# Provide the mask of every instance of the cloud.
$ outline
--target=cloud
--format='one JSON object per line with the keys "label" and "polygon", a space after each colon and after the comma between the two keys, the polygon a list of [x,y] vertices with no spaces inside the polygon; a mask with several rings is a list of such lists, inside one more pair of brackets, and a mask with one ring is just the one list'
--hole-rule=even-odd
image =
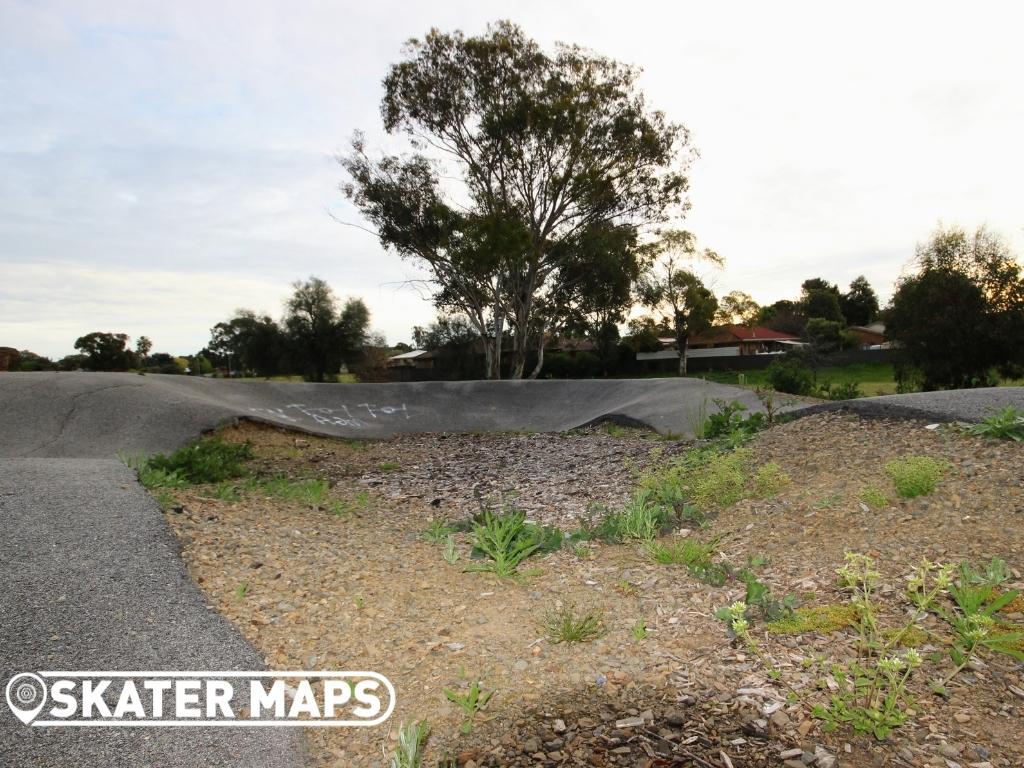
{"label": "cloud", "polygon": [[374,313],[374,325],[396,342],[434,314],[428,301],[395,286],[417,273],[363,232],[333,222],[327,210],[350,222],[359,218],[336,190],[343,174],[332,158],[355,129],[365,129],[370,147],[397,145],[380,127],[381,80],[406,39],[435,27],[480,32],[488,21],[510,16],[544,44],[573,41],[644,68],[642,83],[651,104],[691,128],[701,155],[692,172],[693,210],[684,224],[728,260],[717,288],[747,290],[763,303],[795,294],[804,278],[817,274],[843,283],[864,271],[884,296],[915,247],[940,220],[972,227],[983,221],[1008,235],[1022,252],[1019,180],[1024,177],[1024,154],[1015,150],[1024,129],[1024,102],[1018,96],[1024,51],[1017,41],[1022,12],[1010,4],[966,8],[954,3],[862,3],[856,9],[818,3],[714,5],[600,2],[477,2],[340,4],[336,3],[234,2],[129,3],[77,1],[0,4],[0,330],[0,342],[51,355],[67,354],[76,336],[99,328],[149,335],[171,352],[189,352],[205,344],[208,328],[240,304],[277,314],[290,282],[316,273],[343,295],[363,295]]}

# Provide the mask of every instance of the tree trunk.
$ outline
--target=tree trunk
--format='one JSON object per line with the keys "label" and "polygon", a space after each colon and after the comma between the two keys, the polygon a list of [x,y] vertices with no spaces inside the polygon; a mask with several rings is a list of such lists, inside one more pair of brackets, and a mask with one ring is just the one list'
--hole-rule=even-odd
{"label": "tree trunk", "polygon": [[688,346],[688,332],[681,327],[679,323],[676,324],[676,335],[677,349],[679,354],[678,375],[685,376],[687,372],[687,365],[686,354]]}
{"label": "tree trunk", "polygon": [[488,379],[502,379],[502,352],[504,328],[504,317],[501,311],[496,308],[494,311],[492,348],[491,367],[487,376]]}
{"label": "tree trunk", "polygon": [[529,377],[532,380],[536,380],[541,372],[543,365],[546,340],[545,326],[542,324],[539,330],[539,336],[537,352],[537,361],[535,366]]}
{"label": "tree trunk", "polygon": [[524,376],[529,337],[528,330],[528,322],[529,318],[528,307],[516,312],[516,322],[513,339],[513,362],[510,378],[521,380]]}

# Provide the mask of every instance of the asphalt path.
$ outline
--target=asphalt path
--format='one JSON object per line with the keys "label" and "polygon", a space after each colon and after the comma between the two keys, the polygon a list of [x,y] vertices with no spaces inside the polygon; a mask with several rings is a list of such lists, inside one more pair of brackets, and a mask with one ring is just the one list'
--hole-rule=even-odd
{"label": "asphalt path", "polygon": [[[178,554],[177,544],[155,501],[135,482],[134,473],[116,459],[24,459],[0,459],[0,681],[4,686],[15,673],[50,670],[264,670],[264,660],[206,600],[191,581]],[[282,728],[35,728],[21,724],[2,703],[0,717],[0,767],[42,766],[209,767],[216,766],[281,768],[305,765],[304,743],[298,730]]]}
{"label": "asphalt path", "polygon": [[[216,426],[244,417],[308,432],[352,438],[383,438],[400,433],[521,430],[560,431],[605,419],[686,435],[719,400],[739,400],[755,411],[761,406],[751,391],[689,379],[424,383],[328,385],[216,380],[189,377],[75,373],[3,373],[0,382],[0,685],[17,672],[53,669],[204,669],[249,670],[263,668],[263,659],[204,599],[187,575],[159,508],[116,456],[172,450]],[[302,739],[291,729],[230,729],[34,728],[23,725],[0,703],[0,766],[297,766],[305,763]],[[868,398],[796,411],[842,408],[873,416],[975,421],[1008,404],[1024,408],[1024,387]]]}

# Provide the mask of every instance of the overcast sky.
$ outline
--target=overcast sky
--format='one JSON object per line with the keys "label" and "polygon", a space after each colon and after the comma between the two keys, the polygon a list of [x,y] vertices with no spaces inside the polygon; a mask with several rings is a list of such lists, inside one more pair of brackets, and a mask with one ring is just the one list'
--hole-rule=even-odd
{"label": "overcast sky", "polygon": [[76,337],[95,330],[149,335],[158,351],[189,354],[206,344],[211,326],[242,306],[279,316],[291,281],[314,274],[327,280],[340,296],[363,296],[372,310],[374,327],[396,343],[433,317],[431,303],[400,283],[414,272],[364,232],[336,224],[327,213],[359,221],[337,189],[343,174],[333,159],[357,128],[379,147],[381,81],[406,39],[434,27],[478,33],[492,20],[509,17],[542,43],[575,42],[643,68],[642,85],[651,104],[689,127],[701,155],[691,171],[692,210],[684,225],[726,258],[727,268],[715,277],[715,291],[746,290],[762,303],[796,295],[803,278],[819,275],[844,285],[863,272],[885,299],[917,242],[943,221],[971,227],[984,222],[1009,237],[1018,255],[1024,252],[1024,48],[1021,13],[1013,3],[853,3],[573,2],[225,2],[0,2],[0,344],[56,357],[71,353]]}

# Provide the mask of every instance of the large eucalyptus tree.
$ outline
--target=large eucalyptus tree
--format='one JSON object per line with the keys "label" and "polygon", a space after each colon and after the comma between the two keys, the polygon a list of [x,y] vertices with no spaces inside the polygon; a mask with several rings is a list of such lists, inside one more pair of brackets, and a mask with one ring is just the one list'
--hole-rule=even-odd
{"label": "large eucalyptus tree", "polygon": [[[384,81],[382,112],[385,130],[408,138],[409,151],[373,159],[358,134],[350,154],[340,159],[350,178],[343,190],[375,227],[382,245],[424,265],[436,286],[435,301],[440,308],[467,315],[487,343],[487,377],[501,376],[501,339],[507,330],[512,334],[511,376],[522,378],[530,339],[536,337],[538,307],[559,282],[559,276],[594,255],[589,245],[619,227],[642,233],[682,214],[687,206],[685,170],[693,154],[686,129],[648,107],[637,85],[639,70],[573,45],[558,45],[548,53],[510,22],[498,22],[476,38],[433,30],[422,39],[409,40],[402,61],[392,66]],[[622,270],[635,274],[638,248],[615,248],[605,257],[623,260]]]}

